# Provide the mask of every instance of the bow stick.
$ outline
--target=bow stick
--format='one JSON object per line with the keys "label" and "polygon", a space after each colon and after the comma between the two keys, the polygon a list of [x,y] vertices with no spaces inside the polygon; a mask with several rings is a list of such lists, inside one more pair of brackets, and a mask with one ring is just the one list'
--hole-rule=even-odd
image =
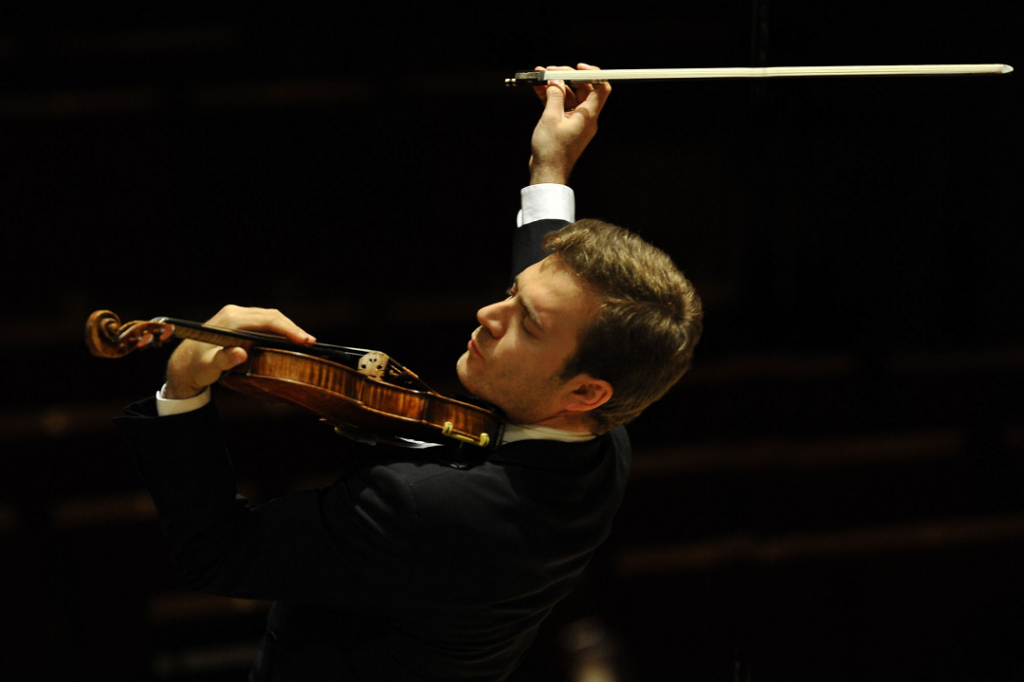
{"label": "bow stick", "polygon": [[505,79],[506,86],[515,86],[520,83],[528,85],[543,85],[550,79],[561,79],[573,82],[594,82],[614,80],[710,79],[794,78],[799,77],[913,76],[986,75],[998,75],[1012,72],[1014,67],[1004,64],[941,64],[937,65],[899,65],[768,67],[692,68],[639,69],[620,69],[571,71],[571,77],[566,77],[566,70],[554,69],[516,72],[515,77]]}

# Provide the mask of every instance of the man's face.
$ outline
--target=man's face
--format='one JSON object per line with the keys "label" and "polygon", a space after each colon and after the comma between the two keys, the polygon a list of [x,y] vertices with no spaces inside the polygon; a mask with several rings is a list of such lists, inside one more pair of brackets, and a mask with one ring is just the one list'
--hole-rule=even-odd
{"label": "man's face", "polygon": [[502,408],[511,422],[523,424],[537,423],[562,413],[562,398],[570,383],[561,381],[560,375],[567,360],[576,352],[581,333],[597,310],[597,298],[584,288],[576,276],[559,263],[557,256],[551,256],[523,271],[517,278],[508,298],[480,309],[477,316],[481,326],[473,333],[466,352],[458,360],[457,369],[460,380],[469,392]]}

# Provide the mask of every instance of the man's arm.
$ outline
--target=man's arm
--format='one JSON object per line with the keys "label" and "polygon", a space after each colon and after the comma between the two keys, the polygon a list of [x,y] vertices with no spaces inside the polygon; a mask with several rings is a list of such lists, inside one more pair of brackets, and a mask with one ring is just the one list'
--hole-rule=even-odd
{"label": "man's arm", "polygon": [[[581,83],[573,90],[562,81],[555,80],[534,89],[545,106],[531,139],[530,184],[521,191],[522,207],[513,241],[512,276],[545,257],[542,242],[544,236],[575,220],[575,203],[573,191],[565,184],[574,166],[597,131],[597,119],[611,90],[608,83]],[[595,66],[579,63],[579,70],[598,70]],[[547,67],[572,71],[571,67]]]}
{"label": "man's arm", "polygon": [[384,613],[398,608],[406,597],[406,582],[415,565],[416,503],[407,481],[384,466],[362,469],[329,488],[293,493],[251,509],[236,492],[235,473],[223,442],[214,404],[179,416],[156,417],[152,399],[128,407],[128,416],[115,420],[119,432],[132,448],[138,468],[159,511],[161,528],[171,543],[173,561],[182,579],[194,588],[215,594],[244,598],[313,601],[360,613]]}

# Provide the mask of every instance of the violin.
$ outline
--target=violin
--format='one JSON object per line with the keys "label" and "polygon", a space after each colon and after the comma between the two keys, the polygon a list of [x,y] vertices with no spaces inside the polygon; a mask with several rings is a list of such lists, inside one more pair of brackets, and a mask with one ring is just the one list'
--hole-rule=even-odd
{"label": "violin", "polygon": [[452,440],[490,449],[498,445],[505,421],[495,407],[490,409],[436,393],[414,373],[389,356],[379,351],[324,344],[300,345],[278,335],[205,326],[195,322],[164,317],[122,324],[117,315],[105,309],[93,312],[86,323],[85,340],[92,355],[105,358],[120,358],[140,347],[159,347],[166,338],[190,339],[225,347],[240,346],[248,353],[247,361],[223,374],[217,383],[227,388],[246,395],[301,407],[317,414],[341,434],[362,442],[380,442],[407,447],[426,447]]}

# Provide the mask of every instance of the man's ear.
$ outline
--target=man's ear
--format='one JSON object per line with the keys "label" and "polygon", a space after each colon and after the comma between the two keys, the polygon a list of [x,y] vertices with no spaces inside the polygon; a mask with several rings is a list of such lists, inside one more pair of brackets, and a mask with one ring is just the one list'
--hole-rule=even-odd
{"label": "man's ear", "polygon": [[596,409],[610,400],[613,394],[613,387],[609,382],[601,379],[596,379],[587,374],[580,374],[569,382],[569,388],[564,396],[563,406],[566,411],[575,412],[584,412]]}

